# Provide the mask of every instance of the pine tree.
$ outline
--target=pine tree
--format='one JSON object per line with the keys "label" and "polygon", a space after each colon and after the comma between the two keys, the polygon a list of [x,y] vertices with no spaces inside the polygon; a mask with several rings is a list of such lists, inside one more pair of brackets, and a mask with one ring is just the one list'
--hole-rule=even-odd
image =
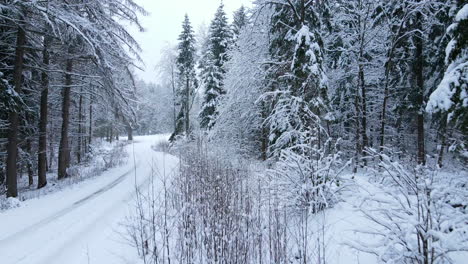
{"label": "pine tree", "polygon": [[205,69],[202,76],[202,84],[204,88],[204,100],[202,105],[202,109],[200,113],[200,123],[201,127],[210,129],[215,123],[218,115],[218,106],[220,98],[225,93],[224,86],[224,76],[225,72],[224,65],[227,60],[227,53],[231,40],[231,35],[223,3],[218,8],[214,18],[210,26],[208,52],[203,56],[206,56],[206,62]]}
{"label": "pine tree", "polygon": [[179,114],[176,121],[176,127],[171,139],[185,131],[185,136],[188,136],[190,132],[190,120],[191,96],[197,84],[195,70],[195,40],[194,33],[187,14],[185,16],[182,27],[184,28],[179,36],[179,40],[177,61],[179,84],[179,99],[181,107]]}
{"label": "pine tree", "polygon": [[453,24],[448,28],[447,33],[451,36],[451,40],[448,44],[446,51],[446,58],[445,60],[447,67],[444,77],[437,89],[431,95],[426,109],[430,112],[436,112],[440,111],[447,112],[449,121],[453,122],[454,126],[459,127],[466,130],[468,126],[468,116],[466,113],[466,108],[468,104],[468,92],[467,88],[468,70],[468,4],[464,4],[455,15]]}
{"label": "pine tree", "polygon": [[240,34],[242,29],[247,25],[248,21],[247,12],[246,8],[242,5],[238,10],[234,12],[232,27],[233,36],[233,40],[236,41],[238,38]]}
{"label": "pine tree", "polygon": [[468,82],[468,4],[464,4],[464,1],[456,1],[452,10],[459,10],[452,13],[453,23],[448,27],[447,32],[451,39],[445,50],[445,63],[447,68],[443,77],[440,83],[430,96],[426,107],[426,111],[434,114],[438,113],[442,114],[441,127],[442,140],[439,153],[438,164],[442,167],[442,160],[446,137],[447,126],[450,126],[459,131],[460,137],[455,137],[455,142],[452,143],[452,148],[461,153],[466,152],[466,143],[468,135]]}
{"label": "pine tree", "polygon": [[277,65],[281,65],[279,69],[273,69],[271,78],[274,82],[273,94],[277,94],[271,114],[268,118],[270,125],[270,154],[278,155],[282,149],[292,148],[299,153],[304,153],[304,146],[308,147],[314,144],[320,147],[323,143],[321,121],[326,115],[328,111],[328,102],[327,79],[323,67],[323,61],[322,40],[320,36],[321,18],[319,12],[324,7],[320,4],[310,1],[306,4],[302,1],[285,1],[284,4],[277,4],[275,8],[276,11],[272,19],[272,32],[273,38],[270,48],[271,56],[278,58]]}

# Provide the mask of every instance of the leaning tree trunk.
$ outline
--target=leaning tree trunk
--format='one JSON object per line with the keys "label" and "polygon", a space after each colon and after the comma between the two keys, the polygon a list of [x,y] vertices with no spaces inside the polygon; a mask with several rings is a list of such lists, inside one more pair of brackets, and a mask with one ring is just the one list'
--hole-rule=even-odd
{"label": "leaning tree trunk", "polygon": [[[9,116],[10,128],[8,132],[7,157],[6,164],[7,190],[7,197],[17,197],[17,170],[18,138],[19,116],[17,110],[10,112]],[[13,79],[15,91],[18,95],[21,93],[22,80],[22,76],[24,61],[25,46],[26,38],[26,34],[23,28],[19,27],[17,34],[15,57],[14,70],[14,74]]]}
{"label": "leaning tree trunk", "polygon": [[[47,180],[46,176],[47,168],[47,125],[48,119],[48,99],[49,79],[48,72],[43,71],[41,77],[41,87],[42,89],[40,99],[40,111],[39,132],[38,155],[38,189],[39,189],[47,185]],[[43,55],[43,63],[46,71],[48,68],[50,58],[48,49],[49,43],[49,38],[45,36],[44,40]]]}
{"label": "leaning tree trunk", "polygon": [[68,59],[66,63],[65,86],[63,89],[62,114],[62,122],[61,137],[59,149],[58,166],[58,179],[62,179],[67,177],[67,170],[69,166],[70,162],[69,135],[69,121],[70,95],[72,82],[72,78],[71,73],[73,69],[73,63],[72,59]]}

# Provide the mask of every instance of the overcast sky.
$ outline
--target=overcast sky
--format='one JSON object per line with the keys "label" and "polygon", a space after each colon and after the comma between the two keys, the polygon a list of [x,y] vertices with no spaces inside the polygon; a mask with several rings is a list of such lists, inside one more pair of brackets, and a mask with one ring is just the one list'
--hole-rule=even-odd
{"label": "overcast sky", "polygon": [[[141,22],[146,31],[141,33],[132,26],[130,30],[143,49],[141,54],[145,64],[145,72],[137,71],[137,76],[147,82],[152,82],[157,83],[155,67],[160,58],[160,50],[168,43],[177,44],[177,38],[182,29],[182,23],[185,13],[188,14],[195,32],[203,22],[209,25],[213,16],[221,1],[222,0],[136,0],[136,2],[145,8],[150,14],[145,17],[141,17]],[[251,0],[224,0],[225,10],[230,20],[232,20],[232,13],[242,5],[249,7],[251,6]]]}

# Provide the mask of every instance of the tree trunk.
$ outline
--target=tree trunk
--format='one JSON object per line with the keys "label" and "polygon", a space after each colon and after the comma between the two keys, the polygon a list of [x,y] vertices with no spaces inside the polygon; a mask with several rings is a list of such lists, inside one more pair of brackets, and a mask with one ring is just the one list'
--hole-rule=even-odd
{"label": "tree trunk", "polygon": [[361,151],[360,146],[360,135],[361,137],[360,128],[360,108],[359,103],[360,105],[359,95],[359,91],[360,90],[356,89],[355,98],[355,120],[356,124],[355,141],[355,157],[354,164],[353,173],[357,173],[360,161],[360,155]]}
{"label": "tree trunk", "polygon": [[174,75],[174,71],[172,68],[171,75],[171,83],[172,87],[173,103],[173,111],[174,131],[178,130],[177,129],[177,121],[176,104],[176,95]]}
{"label": "tree trunk", "polygon": [[132,127],[128,124],[126,127],[128,137],[128,141],[132,141],[133,139],[133,132]]}
{"label": "tree trunk", "polygon": [[110,125],[109,132],[109,143],[112,143],[114,138],[114,134],[113,131],[114,133],[113,129],[113,125]]}
{"label": "tree trunk", "polygon": [[[10,124],[10,128],[8,132],[7,157],[6,164],[7,190],[7,197],[17,197],[17,155],[18,151],[17,147],[18,141],[19,115],[17,111],[12,111],[14,112],[10,112],[9,120]],[[23,28],[19,27],[17,34],[16,46],[15,55],[14,74],[13,78],[15,91],[18,95],[21,93],[22,85],[22,76],[24,61],[24,54],[25,50],[24,48],[26,40],[26,34]]]}
{"label": "tree trunk", "polygon": [[189,84],[189,78],[187,77],[186,81],[185,98],[185,127],[186,137],[190,136],[189,135],[190,124],[189,117],[189,93],[190,89]]}
{"label": "tree trunk", "polygon": [[55,154],[53,138],[52,136],[50,139],[49,137],[49,155],[48,160],[49,164],[48,166],[49,170],[52,168],[54,159],[55,159]]}
{"label": "tree trunk", "polygon": [[443,164],[443,158],[444,150],[446,145],[447,121],[447,115],[443,115],[441,123],[440,133],[441,139],[440,147],[439,151],[438,160],[437,162],[439,167],[442,168]]}
{"label": "tree trunk", "polygon": [[92,139],[93,123],[93,109],[92,105],[93,101],[92,95],[90,96],[89,109],[89,124],[88,147],[88,151],[91,150]]}
{"label": "tree trunk", "polygon": [[62,179],[67,177],[67,170],[69,166],[70,162],[69,135],[69,121],[70,99],[70,95],[72,82],[72,78],[71,73],[73,69],[73,63],[72,59],[68,59],[66,63],[65,86],[63,89],[62,114],[62,122],[61,137],[59,149],[58,166],[58,179]]}
{"label": "tree trunk", "polygon": [[[265,122],[262,122],[261,135],[261,150],[260,148],[261,154],[261,158],[263,161],[267,160],[268,154],[267,156],[268,148],[268,130],[266,125]],[[268,116],[267,111],[265,104],[266,103],[262,103],[262,110],[261,112],[263,121],[266,120],[267,116]]]}
{"label": "tree trunk", "polygon": [[[5,173],[4,166],[2,166],[4,165],[0,166],[0,185],[3,185],[5,182],[6,176],[5,178]],[[0,162],[1,164],[4,164],[4,160],[1,158],[0,157]]]}
{"label": "tree trunk", "polygon": [[[414,72],[416,81],[417,91],[417,114],[417,145],[418,151],[417,156],[418,164],[425,165],[425,149],[424,112],[423,108],[424,100],[424,92],[423,65],[424,61],[423,54],[423,43],[422,34],[417,32],[414,37],[416,50],[415,51],[415,59]],[[417,12],[417,18],[416,16],[418,29],[422,30],[422,22],[421,24],[422,17],[421,12]]]}
{"label": "tree trunk", "polygon": [[81,163],[82,145],[82,124],[83,120],[82,107],[83,99],[82,92],[81,90],[79,98],[78,115],[78,129],[77,148],[76,155],[78,164],[79,163]]}
{"label": "tree trunk", "polygon": [[364,165],[367,166],[366,152],[365,152],[367,147],[368,147],[367,124],[367,110],[366,103],[367,105],[365,82],[363,65],[359,65],[359,74],[361,93],[361,126],[362,126],[361,130],[362,144],[361,149],[361,153],[363,160]]}
{"label": "tree trunk", "polygon": [[382,153],[384,149],[385,140],[385,136],[386,116],[387,104],[389,96],[389,84],[391,61],[388,61],[386,66],[385,75],[384,96],[382,106],[381,120],[380,133],[380,152]]}
{"label": "tree trunk", "polygon": [[31,160],[32,156],[31,154],[30,156],[31,150],[31,139],[28,137],[26,140],[26,151],[28,154],[28,158],[26,162],[27,171],[28,175],[28,183],[30,187],[34,184],[34,181],[33,176],[34,178],[33,165]]}
{"label": "tree trunk", "polygon": [[[47,182],[46,174],[47,170],[47,139],[48,105],[48,99],[49,79],[48,72],[43,71],[41,75],[41,87],[42,89],[40,99],[40,111],[39,132],[38,155],[38,189],[46,186]],[[50,58],[48,50],[49,42],[49,38],[45,36],[44,40],[43,55],[43,62],[45,70],[48,70],[48,66],[50,61]]]}

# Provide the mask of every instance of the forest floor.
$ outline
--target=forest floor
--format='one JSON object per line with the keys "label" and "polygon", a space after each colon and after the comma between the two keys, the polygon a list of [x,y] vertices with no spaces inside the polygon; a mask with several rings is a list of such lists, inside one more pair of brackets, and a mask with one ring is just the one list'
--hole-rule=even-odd
{"label": "forest floor", "polygon": [[178,160],[173,156],[163,153],[154,151],[151,146],[162,140],[167,140],[167,135],[152,136],[136,137],[134,143],[125,147],[130,156],[127,163],[104,172],[101,176],[88,179],[69,186],[55,192],[21,202],[19,207],[0,212],[0,255],[2,264],[19,263],[45,263],[49,264],[58,263],[134,263],[138,257],[135,251],[125,239],[125,219],[134,209],[135,186],[147,186],[152,170],[170,172],[176,167]]}

